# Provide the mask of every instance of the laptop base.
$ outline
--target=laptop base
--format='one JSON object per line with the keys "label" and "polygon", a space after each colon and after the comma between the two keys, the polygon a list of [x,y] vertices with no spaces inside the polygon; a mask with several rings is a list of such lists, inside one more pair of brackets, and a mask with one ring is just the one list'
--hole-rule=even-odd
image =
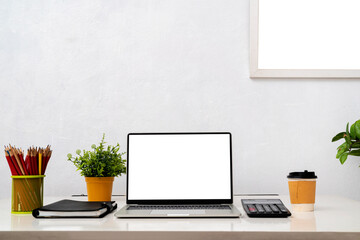
{"label": "laptop base", "polygon": [[153,210],[128,210],[130,206],[130,209],[134,206],[139,206],[137,205],[133,205],[129,204],[122,207],[119,211],[115,213],[115,216],[119,218],[204,218],[209,217],[214,218],[236,218],[241,216],[240,212],[234,205],[230,204],[226,204],[226,206],[229,206],[229,209],[195,209],[191,210],[187,209],[186,210],[178,209],[161,209],[157,210],[157,209]]}

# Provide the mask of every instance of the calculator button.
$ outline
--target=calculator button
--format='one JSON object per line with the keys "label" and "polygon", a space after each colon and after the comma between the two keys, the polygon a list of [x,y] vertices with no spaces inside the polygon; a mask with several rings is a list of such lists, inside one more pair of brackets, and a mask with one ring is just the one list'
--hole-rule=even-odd
{"label": "calculator button", "polygon": [[248,208],[251,213],[256,213],[257,211],[254,205],[248,205]]}
{"label": "calculator button", "polygon": [[262,205],[261,204],[257,204],[255,205],[259,213],[264,213],[265,211]]}
{"label": "calculator button", "polygon": [[266,212],[268,213],[272,213],[272,211],[270,207],[268,206],[270,205],[264,204],[263,205],[263,206]]}
{"label": "calculator button", "polygon": [[280,210],[282,212],[287,213],[288,211],[285,207],[284,205],[278,204],[277,205],[277,206]]}
{"label": "calculator button", "polygon": [[270,204],[270,209],[271,207],[272,211],[277,213],[278,211],[279,213],[279,209],[273,204]]}

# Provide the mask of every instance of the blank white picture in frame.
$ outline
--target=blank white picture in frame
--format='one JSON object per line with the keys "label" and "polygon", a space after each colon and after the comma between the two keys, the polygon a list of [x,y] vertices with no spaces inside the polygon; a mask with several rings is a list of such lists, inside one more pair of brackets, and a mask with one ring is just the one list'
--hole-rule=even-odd
{"label": "blank white picture in frame", "polygon": [[268,77],[323,78],[360,78],[360,0],[251,0],[250,11],[250,76],[264,78]]}

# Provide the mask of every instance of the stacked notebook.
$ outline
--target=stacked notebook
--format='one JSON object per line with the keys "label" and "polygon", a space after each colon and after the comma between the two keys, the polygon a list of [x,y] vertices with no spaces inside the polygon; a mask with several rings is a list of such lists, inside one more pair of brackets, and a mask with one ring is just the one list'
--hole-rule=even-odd
{"label": "stacked notebook", "polygon": [[105,202],[92,202],[84,201],[66,200],[62,200],[33,210],[32,215],[36,218],[101,218],[105,216],[110,213],[117,208],[117,204],[113,201]]}

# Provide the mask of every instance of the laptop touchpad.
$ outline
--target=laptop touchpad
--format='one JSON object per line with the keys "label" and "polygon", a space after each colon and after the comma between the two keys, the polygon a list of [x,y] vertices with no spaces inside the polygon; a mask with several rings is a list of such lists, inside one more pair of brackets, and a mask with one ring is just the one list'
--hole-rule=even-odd
{"label": "laptop touchpad", "polygon": [[197,215],[205,214],[205,210],[172,210],[166,209],[168,210],[152,210],[150,214],[163,215],[182,215],[199,214]]}

